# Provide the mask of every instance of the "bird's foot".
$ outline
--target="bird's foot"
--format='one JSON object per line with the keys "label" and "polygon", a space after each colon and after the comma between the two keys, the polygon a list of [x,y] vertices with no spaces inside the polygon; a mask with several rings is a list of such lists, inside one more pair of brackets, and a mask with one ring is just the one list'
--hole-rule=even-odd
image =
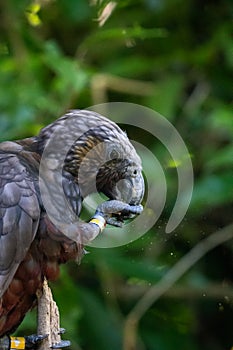
{"label": "bird's foot", "polygon": [[44,339],[48,338],[48,335],[42,335],[32,334],[34,335],[25,336],[25,349],[33,349],[37,347]]}
{"label": "bird's foot", "polygon": [[[52,345],[51,348],[54,349],[62,349],[70,346],[71,344],[71,342],[67,340],[62,340],[57,343]],[[63,328],[60,328],[58,335],[59,333],[60,335],[65,333],[67,331]]]}
{"label": "bird's foot", "polygon": [[[0,349],[3,350],[13,350],[20,349],[24,350],[28,349],[32,350],[36,350],[39,345],[40,345],[42,341],[48,338],[48,335],[40,335],[35,334],[23,337],[19,337],[5,336],[1,338],[0,339]],[[71,342],[67,340],[62,340],[49,347],[52,349],[61,349],[69,347],[71,344]],[[63,334],[66,330],[62,329],[61,328],[59,334]]]}
{"label": "bird's foot", "polygon": [[110,200],[102,203],[97,207],[96,214],[101,216],[105,219],[107,223],[114,226],[121,227],[123,224],[124,220],[126,220],[142,213],[143,209],[143,206],[139,204],[140,205],[132,205],[116,200]]}
{"label": "bird's foot", "polygon": [[13,350],[20,349],[22,350],[29,349],[31,350],[36,348],[42,341],[48,337],[48,335],[34,335],[36,334],[24,337],[18,337],[10,336],[6,335],[2,337],[0,337],[0,349],[3,350]]}

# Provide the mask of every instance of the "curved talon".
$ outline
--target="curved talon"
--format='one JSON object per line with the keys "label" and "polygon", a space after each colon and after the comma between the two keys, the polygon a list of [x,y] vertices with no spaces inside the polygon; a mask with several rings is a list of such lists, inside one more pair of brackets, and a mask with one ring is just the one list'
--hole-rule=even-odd
{"label": "curved talon", "polygon": [[[48,338],[48,335],[42,335],[32,334],[34,335],[25,336],[25,349],[32,349],[36,346],[40,344],[44,339]],[[67,340],[61,340],[61,341],[51,346],[51,349],[60,349],[68,347],[71,345],[71,342]],[[65,333],[65,329],[64,328],[60,328],[58,334],[63,334]]]}
{"label": "curved talon", "polygon": [[106,218],[106,220],[107,224],[118,227],[122,227],[123,226],[123,222],[120,220],[118,220],[114,217],[108,217],[110,218]]}
{"label": "curved talon", "polygon": [[122,210],[122,214],[126,213],[124,212],[128,213],[137,214],[141,214],[141,213],[143,210],[143,206],[141,205],[128,205],[127,208],[126,208]]}
{"label": "curved talon", "polygon": [[60,335],[65,333],[66,331],[66,329],[64,328],[60,328],[58,334]]}
{"label": "curved talon", "polygon": [[141,205],[132,205],[116,200],[110,200],[102,203],[97,207],[96,214],[103,216],[106,220],[110,217],[115,214],[116,215],[128,216],[131,214],[139,215],[143,210],[143,206]]}
{"label": "curved talon", "polygon": [[127,203],[117,200],[109,200],[100,204],[97,208],[95,215],[99,215],[105,219],[107,224],[118,227],[122,227],[125,219],[126,220],[132,218],[136,215],[137,215],[141,214],[143,210],[143,206],[141,204],[137,205],[131,205]]}
{"label": "curved talon", "polygon": [[40,344],[44,339],[48,338],[48,334],[46,335],[42,335],[32,334],[34,335],[25,336],[25,343],[26,349],[30,349],[34,347],[36,345]]}
{"label": "curved talon", "polygon": [[51,348],[52,349],[60,349],[68,347],[71,345],[71,342],[67,340],[61,340],[60,342],[52,345]]}

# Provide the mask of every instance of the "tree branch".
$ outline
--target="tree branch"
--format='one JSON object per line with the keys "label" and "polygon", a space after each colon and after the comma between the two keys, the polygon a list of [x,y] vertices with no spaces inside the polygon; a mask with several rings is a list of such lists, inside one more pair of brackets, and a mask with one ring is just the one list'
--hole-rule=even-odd
{"label": "tree branch", "polygon": [[58,307],[53,299],[52,293],[50,289],[46,280],[45,280],[43,285],[43,289],[42,293],[38,298],[38,325],[37,334],[48,335],[48,338],[42,341],[41,345],[39,346],[38,350],[50,350],[52,345],[60,343],[61,339],[60,334],[60,319]]}
{"label": "tree branch", "polygon": [[91,84],[91,90],[93,103],[96,104],[103,103],[107,101],[107,90],[115,91],[121,93],[143,96],[148,96],[152,95],[155,91],[155,87],[154,83],[120,77],[108,74],[95,74],[92,79]]}
{"label": "tree branch", "polygon": [[[203,299],[203,297],[206,299],[222,299],[223,301],[230,302],[233,298],[233,291],[232,284],[224,286],[220,284],[209,284],[202,287],[198,287],[186,285],[181,285],[173,286],[173,288],[166,291],[161,297],[176,299]],[[137,299],[149,291],[150,287],[143,285],[130,285],[126,286],[120,285],[122,286],[116,286],[115,292],[120,299],[127,300]]]}

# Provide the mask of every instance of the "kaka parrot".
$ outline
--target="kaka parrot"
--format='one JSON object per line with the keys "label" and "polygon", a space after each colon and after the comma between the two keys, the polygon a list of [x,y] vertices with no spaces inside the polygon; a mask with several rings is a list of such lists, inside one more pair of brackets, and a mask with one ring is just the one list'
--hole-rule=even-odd
{"label": "kaka parrot", "polygon": [[[83,247],[94,239],[104,228],[106,224],[121,226],[125,220],[141,213],[142,207],[141,203],[144,193],[144,185],[141,161],[125,132],[115,123],[95,112],[86,110],[71,110],[53,123],[42,129],[37,136],[17,141],[8,141],[0,143],[0,340],[12,333],[22,321],[26,313],[37,303],[37,293],[42,287],[44,279],[55,280],[59,273],[59,265],[70,260],[80,260],[84,251]],[[95,214],[88,223],[79,219],[83,199],[93,192],[99,192],[105,194],[109,199],[97,206]],[[60,200],[57,189],[59,184],[57,177],[61,174],[62,191],[66,200]],[[41,167],[43,157],[46,159]],[[70,209],[65,208],[65,202]],[[42,186],[39,185],[42,178]]]}

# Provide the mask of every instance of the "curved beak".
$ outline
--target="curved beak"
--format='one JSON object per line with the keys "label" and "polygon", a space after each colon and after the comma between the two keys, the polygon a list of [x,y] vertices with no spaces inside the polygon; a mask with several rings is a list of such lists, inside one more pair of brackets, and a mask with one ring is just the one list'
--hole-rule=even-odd
{"label": "curved beak", "polygon": [[130,176],[125,178],[118,181],[113,190],[113,194],[115,199],[120,200],[127,203],[131,205],[136,205],[140,204],[143,198],[145,190],[145,186],[143,177],[141,171],[135,176]]}

